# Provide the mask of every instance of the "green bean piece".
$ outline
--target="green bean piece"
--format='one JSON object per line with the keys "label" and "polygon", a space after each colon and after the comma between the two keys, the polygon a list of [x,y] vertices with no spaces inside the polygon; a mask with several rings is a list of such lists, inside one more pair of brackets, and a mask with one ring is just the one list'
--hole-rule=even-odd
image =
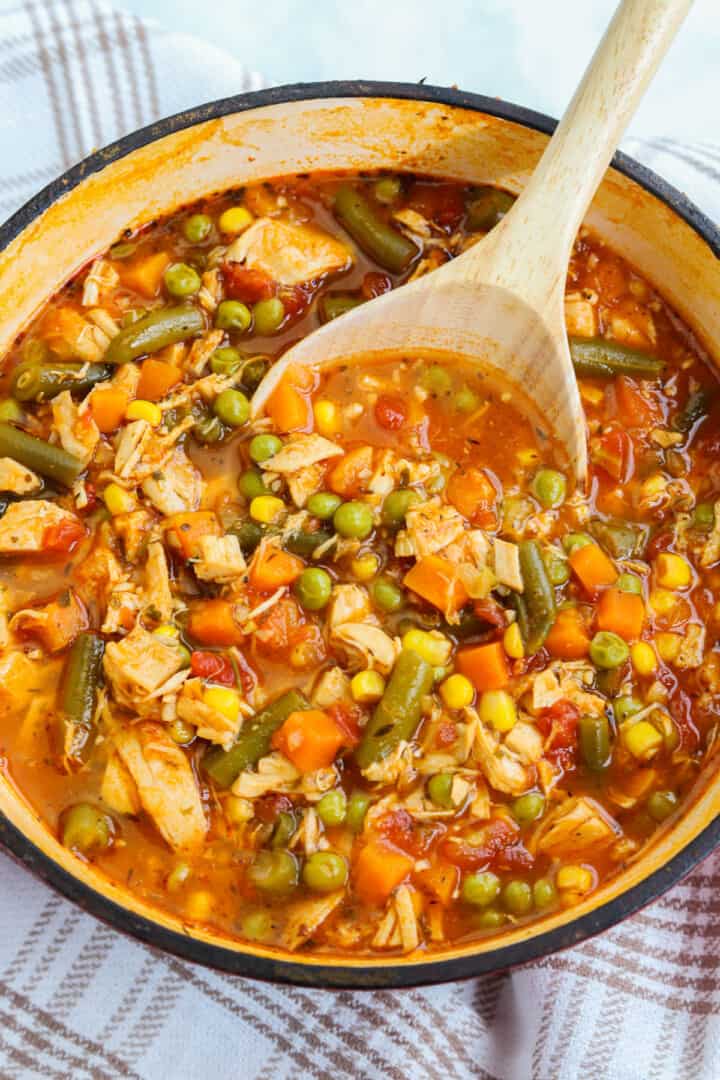
{"label": "green bean piece", "polygon": [[694,528],[703,531],[712,529],[715,522],[715,512],[714,503],[704,502],[696,505],[693,516],[692,524]]}
{"label": "green bean piece", "polygon": [[253,357],[246,362],[242,370],[241,381],[242,388],[249,393],[252,394],[257,388],[268,369],[269,364],[269,360],[261,355]]}
{"label": "green bean piece", "polygon": [[641,710],[643,706],[641,702],[629,695],[625,695],[617,698],[613,703],[613,712],[617,723],[619,724]]}
{"label": "green bean piece", "polygon": [[396,273],[404,273],[419,253],[418,246],[401,232],[385,222],[382,218],[360,192],[348,185],[343,185],[337,191],[334,202],[334,213],[359,246],[379,264],[386,269]]}
{"label": "green bean piece", "polygon": [[539,544],[532,539],[519,544],[519,555],[521,572],[524,586],[523,597],[527,611],[527,635],[525,643],[529,654],[535,653],[542,645],[555,619],[556,613],[555,593],[549,579]]}
{"label": "green bean piece", "polygon": [[500,221],[510,209],[515,201],[515,197],[507,192],[489,186],[477,188],[467,208],[466,221],[466,227],[471,231],[488,231]]}
{"label": "green bean piece", "polygon": [[55,480],[68,487],[84,470],[85,466],[80,460],[60,447],[52,445],[5,422],[0,422],[0,457],[10,457],[27,468],[49,479]]}
{"label": "green bean piece", "polygon": [[109,848],[114,840],[115,827],[113,819],[97,807],[89,803],[78,803],[64,811],[61,821],[61,841],[66,848],[87,856],[95,851]]}
{"label": "green bean piece", "polygon": [[246,556],[252,553],[259,544],[263,537],[264,531],[262,527],[257,523],[250,520],[246,520],[232,526],[228,531],[237,536],[241,549]]}
{"label": "green bean piece", "polygon": [[610,631],[599,631],[594,636],[590,645],[590,658],[596,667],[611,670],[619,667],[629,658],[629,648],[625,641],[618,635]]}
{"label": "green bean piece", "polygon": [[108,366],[100,364],[62,363],[37,364],[29,362],[22,363],[14,370],[11,385],[11,393],[16,400],[24,402],[30,401],[41,402],[51,400],[65,389],[74,394],[84,394],[96,384],[110,378],[111,370]]}
{"label": "green bean piece", "polygon": [[688,433],[697,422],[707,415],[711,402],[711,394],[705,389],[701,388],[690,394],[684,407],[673,419],[672,426],[675,431],[682,433]]}
{"label": "green bean piece", "polygon": [[589,525],[589,531],[602,547],[613,557],[619,559],[625,559],[642,556],[648,537],[648,530],[646,526],[637,525],[614,521],[592,520]]}
{"label": "green bean piece", "polygon": [[291,534],[284,542],[285,548],[292,553],[300,556],[304,558],[310,558],[316,549],[331,539],[334,534],[323,530],[319,530],[314,532],[300,531]]}
{"label": "green bean piece", "polygon": [[651,379],[658,378],[664,370],[663,362],[646,354],[601,338],[582,338],[570,337],[569,341],[571,356],[576,375],[584,377],[612,378],[621,374]]}
{"label": "green bean piece", "polygon": [[402,650],[397,659],[385,691],[363,733],[362,739],[355,752],[355,759],[361,770],[385,758],[403,741],[411,741],[422,715],[423,698],[430,693],[434,680],[434,668],[412,650]]}
{"label": "green bean piece", "polygon": [[279,812],[272,837],[271,845],[274,849],[281,848],[286,848],[297,827],[295,819],[291,813],[285,812]]}
{"label": "green bean piece", "polygon": [[154,311],[127,326],[111,340],[104,358],[108,363],[118,365],[134,360],[143,355],[154,353],[165,347],[198,335],[205,329],[205,317],[199,308],[187,305],[164,308]]}
{"label": "green bean piece", "polygon": [[333,320],[360,305],[364,302],[363,298],[339,293],[328,293],[320,300],[320,312],[321,320],[325,323]]}
{"label": "green bean piece", "polygon": [[569,557],[575,551],[582,547],[586,546],[592,543],[592,539],[584,533],[568,533],[562,539],[562,544],[565,551]]}
{"label": "green bean piece", "polygon": [[4,421],[13,422],[18,424],[22,424],[25,418],[25,413],[16,400],[12,398],[8,398],[0,402],[0,421]]}
{"label": "green bean piece", "polygon": [[606,715],[587,715],[581,717],[579,723],[579,738],[581,751],[584,762],[591,771],[598,772],[604,771],[610,765],[611,757],[610,728]]}
{"label": "green bean piece", "polygon": [[304,695],[293,689],[282,695],[253,718],[245,722],[239,738],[228,751],[215,747],[206,752],[202,760],[202,768],[218,787],[226,789],[230,787],[241,771],[256,763],[260,758],[269,753],[271,736],[284,722],[292,712],[306,710],[310,707]]}
{"label": "green bean piece", "polygon": [[373,186],[373,193],[376,200],[381,203],[386,204],[391,204],[395,202],[402,192],[402,183],[399,177],[393,176],[380,177]]}
{"label": "green bean piece", "polygon": [[94,719],[105,642],[98,635],[88,632],[79,634],[72,646],[67,657],[63,674],[61,697],[61,723],[63,752],[66,757],[78,762],[85,762],[97,735]]}

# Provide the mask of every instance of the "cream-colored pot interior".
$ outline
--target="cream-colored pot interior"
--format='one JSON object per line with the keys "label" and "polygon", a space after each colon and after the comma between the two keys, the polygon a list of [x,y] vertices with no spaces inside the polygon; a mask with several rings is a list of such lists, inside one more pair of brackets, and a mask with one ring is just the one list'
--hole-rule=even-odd
{"label": "cream-colored pot interior", "polygon": [[[203,195],[264,178],[317,170],[397,168],[521,190],[543,149],[547,136],[515,123],[470,110],[427,102],[361,98],[336,98],[270,105],[200,123],[137,149],[84,180],[27,226],[0,256],[0,355],[48,296],[125,230],[166,214]],[[656,286],[699,337],[712,356],[720,359],[720,273],[717,260],[706,242],[669,207],[622,174],[610,170],[587,217],[587,224]],[[712,782],[708,771],[699,779],[692,803],[679,820],[662,830],[641,857],[577,908],[462,949],[450,949],[432,956],[395,960],[337,959],[344,967],[404,965],[484,952],[533,938],[602,906],[645,878],[691,842],[720,810],[720,785]],[[61,848],[32,810],[7,783],[0,783],[0,807],[10,821],[47,855],[96,890],[139,915],[187,935],[188,927],[113,884]],[[193,928],[194,937],[236,951],[277,958],[279,953],[233,942],[223,936]],[[288,957],[305,965],[328,964],[328,957]]]}

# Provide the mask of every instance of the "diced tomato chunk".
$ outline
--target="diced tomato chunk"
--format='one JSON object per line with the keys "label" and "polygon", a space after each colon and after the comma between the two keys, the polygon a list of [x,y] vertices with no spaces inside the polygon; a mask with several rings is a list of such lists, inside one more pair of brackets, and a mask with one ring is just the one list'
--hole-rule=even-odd
{"label": "diced tomato chunk", "polygon": [[227,296],[232,299],[239,300],[245,303],[253,303],[273,297],[277,290],[277,283],[263,270],[247,268],[238,263],[228,262],[223,265],[223,277]]}
{"label": "diced tomato chunk", "polygon": [[230,687],[235,684],[235,673],[229,660],[223,654],[208,651],[194,650],[191,655],[191,672],[193,676],[211,682]]}
{"label": "diced tomato chunk", "polygon": [[407,407],[400,397],[388,395],[380,395],[375,403],[374,414],[378,425],[386,430],[394,431],[400,429],[405,423],[407,419]]}
{"label": "diced tomato chunk", "polygon": [[43,533],[42,547],[44,552],[54,554],[68,554],[72,552],[86,535],[87,531],[84,525],[79,521],[66,519],[55,524],[47,526]]}

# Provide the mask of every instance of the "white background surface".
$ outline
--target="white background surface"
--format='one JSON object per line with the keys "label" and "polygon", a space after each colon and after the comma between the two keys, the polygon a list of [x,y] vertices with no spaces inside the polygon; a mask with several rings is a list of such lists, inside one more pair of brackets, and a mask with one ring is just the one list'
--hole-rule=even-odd
{"label": "white background surface", "polygon": [[[428,82],[496,96],[559,116],[615,7],[615,0],[266,0],[208,0],[201,4],[172,0],[124,0],[124,6],[140,15],[156,18],[168,28],[193,33],[231,52],[247,66],[262,73],[269,83],[355,78],[383,79],[413,82],[425,77]],[[694,8],[645,99],[630,130],[636,136],[666,135],[685,140],[718,138],[720,90],[720,0],[695,0]]]}

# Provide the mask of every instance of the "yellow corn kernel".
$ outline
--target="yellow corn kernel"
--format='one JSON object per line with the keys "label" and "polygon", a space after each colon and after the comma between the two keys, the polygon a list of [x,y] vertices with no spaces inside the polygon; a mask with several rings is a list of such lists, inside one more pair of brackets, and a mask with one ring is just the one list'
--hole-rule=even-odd
{"label": "yellow corn kernel", "polygon": [[578,384],[580,392],[582,398],[590,404],[596,406],[600,404],[605,399],[605,393],[603,389],[584,383],[581,380]]}
{"label": "yellow corn kernel", "polygon": [[641,495],[644,500],[652,500],[663,494],[667,488],[668,482],[666,478],[660,473],[655,473],[648,477],[643,483],[641,489]]}
{"label": "yellow corn kernel", "polygon": [[254,815],[254,808],[251,800],[233,795],[231,795],[224,801],[224,809],[227,817],[231,823],[238,825],[242,824],[250,820]]}
{"label": "yellow corn kernel", "polygon": [[232,723],[236,722],[239,716],[240,700],[237,691],[230,688],[212,685],[205,688],[203,695],[203,703],[215,711],[220,713]]}
{"label": "yellow corn kernel", "polygon": [[657,753],[663,743],[662,735],[654,725],[645,720],[641,720],[625,728],[622,733],[625,746],[636,759],[643,761],[648,760]]}
{"label": "yellow corn kernel", "polygon": [[165,639],[175,639],[179,638],[179,629],[175,626],[171,624],[164,624],[157,627],[153,632],[154,635]]}
{"label": "yellow corn kernel", "polygon": [[340,411],[334,402],[326,400],[319,400],[314,404],[313,409],[315,424],[317,431],[322,435],[326,437],[330,437],[336,434],[341,430],[342,424],[342,417]]}
{"label": "yellow corn kernel", "polygon": [[204,890],[197,890],[190,894],[185,905],[185,910],[187,915],[190,919],[202,921],[208,918],[214,906],[214,897],[211,892]]}
{"label": "yellow corn kernel", "polygon": [[350,566],[351,571],[356,580],[364,582],[370,580],[377,574],[380,563],[378,558],[375,554],[367,553],[358,556],[351,561]]}
{"label": "yellow corn kernel", "polygon": [[663,632],[657,634],[655,638],[655,644],[658,652],[662,660],[666,663],[671,663],[676,659],[682,644],[682,635],[671,632]]}
{"label": "yellow corn kernel", "polygon": [[533,449],[526,449],[524,450],[518,451],[516,456],[519,463],[523,466],[529,467],[538,463],[540,459],[540,455],[539,452]]}
{"label": "yellow corn kernel", "polygon": [[442,683],[439,690],[443,702],[451,709],[460,709],[470,705],[474,698],[475,691],[473,685],[468,678],[460,674],[453,674]]}
{"label": "yellow corn kernel", "polygon": [[690,564],[682,556],[669,552],[663,552],[658,555],[655,565],[658,584],[663,588],[674,590],[687,588],[691,584],[692,574]]}
{"label": "yellow corn kernel", "polygon": [[366,670],[358,673],[351,679],[350,688],[354,702],[361,704],[369,704],[378,701],[383,695],[385,688],[385,679],[375,670]]}
{"label": "yellow corn kernel", "polygon": [[116,483],[110,483],[104,490],[102,494],[105,504],[109,512],[114,516],[132,512],[136,507],[136,501],[134,495],[126,490]]}
{"label": "yellow corn kernel", "polygon": [[630,652],[632,664],[635,670],[639,675],[646,676],[650,675],[657,669],[657,659],[654,651],[651,645],[646,642],[637,642],[631,646]]}
{"label": "yellow corn kernel", "polygon": [[252,499],[249,509],[250,515],[255,521],[265,524],[271,524],[278,520],[286,511],[286,507],[284,503],[281,499],[274,496],[266,495],[261,495]]}
{"label": "yellow corn kernel", "polygon": [[442,667],[448,662],[452,649],[452,642],[438,631],[425,631],[418,629],[411,629],[405,633],[402,639],[402,647],[416,652],[428,663],[435,667]]}
{"label": "yellow corn kernel", "polygon": [[678,601],[677,597],[673,591],[662,588],[656,588],[651,591],[649,598],[650,605],[655,613],[659,615],[669,615],[674,609]]}
{"label": "yellow corn kernel", "polygon": [[253,216],[247,208],[240,206],[229,208],[222,213],[218,222],[219,227],[222,232],[228,234],[238,235],[250,226],[254,220]]}
{"label": "yellow corn kernel", "polygon": [[505,631],[503,637],[503,644],[505,651],[510,658],[515,659],[523,659],[525,654],[521,632],[518,624],[515,622],[509,625]]}
{"label": "yellow corn kernel", "polygon": [[162,419],[162,411],[154,402],[138,399],[131,402],[128,406],[126,412],[126,419],[131,420],[144,420],[154,427],[158,426]]}
{"label": "yellow corn kernel", "polygon": [[502,733],[510,731],[515,725],[517,718],[516,704],[510,694],[503,690],[491,690],[483,692],[480,699],[479,714],[482,721],[492,727],[497,731]]}
{"label": "yellow corn kernel", "polygon": [[567,890],[572,890],[579,893],[587,893],[593,888],[594,882],[594,876],[591,870],[580,865],[572,864],[561,867],[557,872],[555,882],[557,888],[562,891]]}

